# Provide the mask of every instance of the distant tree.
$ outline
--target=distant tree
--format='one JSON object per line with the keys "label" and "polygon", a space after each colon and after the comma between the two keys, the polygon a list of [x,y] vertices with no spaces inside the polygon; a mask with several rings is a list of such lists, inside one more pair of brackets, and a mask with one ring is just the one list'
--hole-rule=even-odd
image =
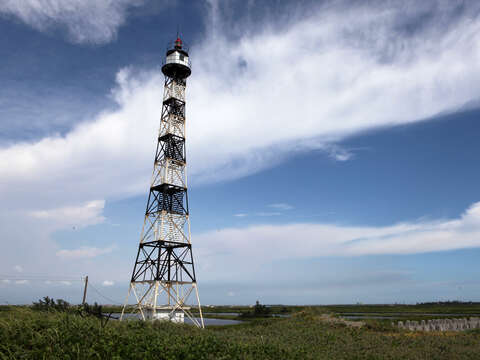
{"label": "distant tree", "polygon": [[450,301],[446,301],[428,302],[416,303],[416,305],[422,306],[441,305],[453,306],[456,305],[479,305],[480,303],[480,302],[467,301],[451,300]]}
{"label": "distant tree", "polygon": [[70,309],[71,305],[66,301],[62,299],[58,299],[56,300],[47,296],[42,299],[41,299],[37,302],[33,302],[33,307],[31,307],[35,310],[42,311],[66,311]]}
{"label": "distant tree", "polygon": [[270,313],[270,309],[264,305],[260,304],[261,303],[257,300],[255,305],[254,308],[254,315],[257,316],[268,316]]}
{"label": "distant tree", "polygon": [[270,317],[271,315],[271,309],[268,307],[264,305],[260,304],[261,303],[257,300],[254,306],[252,311],[242,312],[239,316],[245,318],[266,317]]}

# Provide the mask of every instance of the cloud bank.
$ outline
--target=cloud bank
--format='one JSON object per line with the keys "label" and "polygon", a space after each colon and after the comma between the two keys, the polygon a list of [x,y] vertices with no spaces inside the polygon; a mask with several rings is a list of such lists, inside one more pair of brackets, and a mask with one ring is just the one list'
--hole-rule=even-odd
{"label": "cloud bank", "polygon": [[87,202],[78,206],[68,206],[51,209],[38,210],[30,211],[29,215],[33,218],[47,223],[54,224],[59,228],[65,228],[71,225],[74,229],[102,223],[105,219],[102,214],[105,204],[105,200],[96,200]]}
{"label": "cloud bank", "polygon": [[459,249],[465,248],[480,247],[480,201],[470,207],[457,219],[446,220],[409,222],[382,227],[353,227],[330,224],[299,224],[254,226],[245,228],[230,228],[206,233],[195,237],[194,244],[196,244],[195,253],[201,261],[202,278],[209,279],[214,273],[215,279],[219,276],[229,279],[241,274],[255,276],[261,268],[275,261],[335,256],[354,256],[396,254],[411,254]]}
{"label": "cloud bank", "polygon": [[109,42],[115,38],[119,27],[125,23],[129,7],[142,5],[144,0],[104,0],[100,1],[94,0],[5,0],[0,2],[0,14],[10,15],[14,16],[30,26],[37,30],[44,31],[57,27],[61,27],[66,28],[70,40],[76,43],[91,43],[100,44]]}
{"label": "cloud bank", "polygon": [[86,247],[82,247],[78,249],[71,249],[73,250],[64,249],[57,251],[56,255],[63,259],[72,259],[89,258],[93,258],[105,254],[111,253],[117,246],[111,246],[106,248]]}
{"label": "cloud bank", "polygon": [[[454,26],[438,25],[433,21],[408,36],[398,29],[398,17],[410,15],[402,8],[379,9],[375,8],[333,6],[319,9],[308,17],[299,19],[280,31],[267,26],[252,34],[245,28],[245,35],[234,41],[221,33],[218,19],[214,20],[206,39],[191,49],[194,70],[188,86],[187,123],[190,180],[194,183],[236,178],[256,172],[285,160],[291,153],[323,148],[327,155],[341,161],[349,160],[352,154],[335,144],[346,137],[374,128],[421,121],[442,112],[452,111],[477,98],[480,88],[480,23],[477,17],[454,17]],[[91,120],[80,124],[65,136],[51,136],[32,143],[19,143],[0,149],[0,179],[14,191],[31,181],[41,184],[50,198],[64,199],[68,190],[65,184],[76,187],[77,191],[69,197],[72,202],[126,197],[144,192],[150,170],[159,115],[163,88],[163,76],[158,68],[150,71],[138,71],[133,68],[119,70],[112,96],[118,105],[117,109],[107,109]],[[437,18],[444,19],[452,9],[438,10]]]}

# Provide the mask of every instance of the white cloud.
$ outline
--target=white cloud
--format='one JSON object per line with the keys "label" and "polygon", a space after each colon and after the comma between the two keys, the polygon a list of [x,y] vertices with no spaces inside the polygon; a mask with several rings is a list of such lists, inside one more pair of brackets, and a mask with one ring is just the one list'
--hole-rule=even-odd
{"label": "white cloud", "polygon": [[[191,183],[208,182],[243,176],[276,164],[296,152],[320,149],[337,160],[345,161],[351,157],[351,152],[332,144],[353,134],[377,127],[414,122],[457,108],[478,97],[480,89],[480,22],[475,18],[461,18],[454,26],[445,28],[429,25],[412,37],[404,36],[397,31],[395,19],[403,14],[397,10],[387,10],[332,7],[291,23],[281,31],[275,31],[267,26],[253,34],[248,32],[236,41],[213,32],[202,42],[193,47],[191,52],[195,67],[188,85],[188,127],[189,171]],[[112,94],[119,108],[106,110],[90,121],[79,125],[64,136],[51,136],[33,143],[19,143],[0,149],[0,172],[8,190],[7,199],[32,198],[26,187],[33,182],[44,189],[44,194],[35,196],[33,200],[56,202],[55,206],[69,206],[92,199],[107,199],[143,193],[147,187],[155,138],[152,134],[158,131],[159,102],[163,91],[163,75],[157,70],[138,72],[131,68],[120,70]],[[222,54],[220,62],[210,54]],[[387,60],[383,55],[392,47]],[[239,68],[240,59],[246,65]],[[211,139],[215,139],[215,146],[211,147]]]}
{"label": "white cloud", "polygon": [[102,214],[105,204],[105,200],[96,200],[94,201],[89,201],[77,206],[67,206],[44,210],[36,210],[29,213],[31,217],[50,223],[56,224],[56,226],[64,228],[70,226],[75,229],[104,222],[105,219]]}
{"label": "white cloud", "polygon": [[[269,207],[276,210],[280,210],[275,212],[271,211],[262,211],[254,213],[253,215],[263,217],[278,216],[283,215],[280,211],[284,211],[293,209],[294,207],[288,204],[284,203],[274,203],[267,206]],[[246,217],[250,215],[246,213],[245,213],[238,213],[233,215],[236,217]]]}
{"label": "white cloud", "polygon": [[65,249],[60,250],[56,252],[56,255],[61,258],[66,259],[93,258],[102,255],[110,253],[117,247],[115,246],[111,246],[106,248],[86,247],[83,247],[76,249],[71,250]]}
{"label": "white cloud", "polygon": [[328,144],[322,149],[328,153],[329,157],[335,160],[340,161],[347,161],[353,158],[354,154],[349,150],[335,144]]}
{"label": "white cloud", "polygon": [[233,215],[236,217],[246,217],[249,215],[245,213],[238,213]]}
{"label": "white cloud", "polygon": [[116,283],[114,281],[106,280],[104,281],[103,281],[102,285],[105,286],[112,286]]}
{"label": "white cloud", "polygon": [[17,272],[21,272],[19,273],[23,272],[23,267],[19,265],[15,265],[14,268],[14,270]]}
{"label": "white cloud", "polygon": [[274,261],[323,257],[328,256],[352,256],[394,254],[410,254],[480,247],[480,201],[470,207],[457,219],[430,221],[407,222],[383,227],[353,227],[330,224],[298,224],[253,226],[245,228],[229,228],[210,232],[195,236],[196,254],[202,266],[209,269],[202,275],[208,278],[212,274],[224,276],[228,278],[237,274],[256,273],[260,267],[265,266]]}
{"label": "white cloud", "polygon": [[68,286],[72,285],[73,284],[69,281],[60,281],[60,284]]}
{"label": "white cloud", "polygon": [[285,203],[275,203],[273,204],[267,205],[272,208],[284,211],[293,209],[294,207],[292,205]]}
{"label": "white cloud", "polygon": [[255,215],[263,217],[275,216],[279,216],[283,214],[279,212],[258,212],[256,213],[255,214]]}
{"label": "white cloud", "polygon": [[1,283],[5,284],[9,284],[12,282],[8,279],[3,279],[2,278]]}
{"label": "white cloud", "polygon": [[125,23],[129,7],[142,5],[144,0],[104,0],[100,1],[94,0],[5,0],[0,2],[0,14],[14,15],[22,21],[37,30],[44,31],[58,26],[65,27],[71,40],[77,43],[91,42],[92,43],[105,43],[110,41],[115,38],[118,28]]}
{"label": "white cloud", "polygon": [[16,279],[15,284],[21,285],[24,285],[29,284],[29,281],[24,279],[25,280],[17,280]]}

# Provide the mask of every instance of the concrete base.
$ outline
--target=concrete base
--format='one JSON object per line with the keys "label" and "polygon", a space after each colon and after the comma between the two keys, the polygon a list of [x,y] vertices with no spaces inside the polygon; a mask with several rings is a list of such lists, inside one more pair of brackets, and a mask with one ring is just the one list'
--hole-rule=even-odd
{"label": "concrete base", "polygon": [[475,329],[480,328],[480,318],[476,317],[472,317],[469,319],[466,318],[462,319],[443,319],[423,320],[420,322],[407,320],[404,324],[401,320],[396,324],[399,328],[408,330],[413,331],[459,331],[471,329]]}
{"label": "concrete base", "polygon": [[145,311],[145,315],[147,319],[155,320],[170,321],[177,323],[184,323],[184,313],[181,311],[176,311],[172,313],[171,310],[167,309],[157,309],[155,315],[153,315],[153,310],[149,310]]}

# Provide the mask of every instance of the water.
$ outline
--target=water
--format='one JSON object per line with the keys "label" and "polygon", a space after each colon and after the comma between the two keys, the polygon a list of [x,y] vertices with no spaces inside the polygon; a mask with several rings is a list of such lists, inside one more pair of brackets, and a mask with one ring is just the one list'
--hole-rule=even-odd
{"label": "water", "polygon": [[[206,326],[217,325],[223,326],[221,325],[233,325],[242,323],[242,321],[236,320],[225,319],[211,318],[204,318],[204,325]],[[124,319],[140,319],[142,315],[138,314],[125,313],[124,315]],[[121,313],[112,313],[112,318],[116,319],[120,319]],[[193,324],[192,320],[186,316],[184,318],[185,324]],[[200,324],[200,318],[196,317],[193,318],[198,321]]]}
{"label": "water", "polygon": [[[213,312],[211,313],[207,312],[202,313],[205,315],[210,315],[229,316],[238,316],[242,314],[243,313],[233,312]],[[272,317],[289,317],[292,315],[288,314],[271,314]]]}
{"label": "water", "polygon": [[204,315],[218,315],[223,316],[221,315],[233,316],[237,316],[241,314],[242,313],[234,312],[203,312]]}
{"label": "water", "polygon": [[[236,320],[227,319],[209,318],[204,318],[204,322],[205,326],[216,325],[233,325],[242,323],[242,321]],[[185,317],[185,323],[188,324],[193,324],[193,323],[189,318]],[[199,322],[200,322],[200,318],[194,318]]]}
{"label": "water", "polygon": [[394,319],[394,317],[380,316],[351,316],[353,315],[345,316],[341,315],[342,318],[349,320],[354,320],[371,319]]}

